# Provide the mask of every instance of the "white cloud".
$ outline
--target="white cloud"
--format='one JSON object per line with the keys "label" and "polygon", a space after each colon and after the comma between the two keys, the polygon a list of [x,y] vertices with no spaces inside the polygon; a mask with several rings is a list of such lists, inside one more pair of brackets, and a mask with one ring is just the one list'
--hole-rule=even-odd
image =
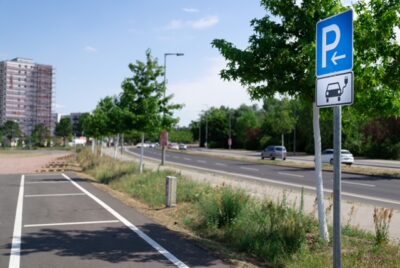
{"label": "white cloud", "polygon": [[184,8],[182,9],[184,12],[191,13],[195,13],[199,12],[199,10],[195,8]]}
{"label": "white cloud", "polygon": [[166,29],[171,30],[180,29],[184,27],[185,26],[185,22],[180,20],[174,20],[170,21],[166,27]]}
{"label": "white cloud", "polygon": [[207,28],[211,27],[215,25],[219,22],[219,18],[216,16],[211,16],[207,17],[204,17],[197,20],[189,20],[183,21],[185,20],[171,20],[167,25],[165,28],[168,30],[173,30],[185,28],[190,28],[198,30]]}
{"label": "white cloud", "polygon": [[211,27],[215,25],[219,22],[219,18],[216,16],[212,16],[208,17],[202,18],[201,19],[194,21],[191,22],[191,24],[192,28],[197,29],[202,29]]}
{"label": "white cloud", "polygon": [[180,118],[179,126],[187,126],[193,120],[198,120],[201,111],[213,107],[219,107],[222,105],[233,108],[237,108],[242,104],[246,104],[250,105],[256,103],[260,104],[260,102],[252,102],[246,89],[241,86],[238,82],[225,81],[220,78],[219,74],[226,64],[222,57],[210,59],[210,67],[207,72],[201,77],[195,80],[187,82],[173,84],[175,83],[168,84],[167,93],[174,94],[173,103],[181,103],[186,105],[179,111],[174,114]]}
{"label": "white cloud", "polygon": [[88,46],[85,47],[84,50],[89,53],[97,53],[98,52],[96,48],[93,47],[88,45]]}

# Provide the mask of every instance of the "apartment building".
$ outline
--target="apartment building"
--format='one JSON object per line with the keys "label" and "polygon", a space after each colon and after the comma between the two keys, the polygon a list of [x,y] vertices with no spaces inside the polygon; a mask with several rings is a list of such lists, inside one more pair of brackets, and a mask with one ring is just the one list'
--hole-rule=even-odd
{"label": "apartment building", "polygon": [[26,135],[30,135],[37,124],[44,124],[53,134],[54,130],[54,125],[52,113],[52,106],[54,94],[53,90],[54,86],[54,68],[50,65],[38,64],[29,59],[17,58],[0,62],[0,125],[3,125],[6,121],[11,120],[19,123],[21,131]]}

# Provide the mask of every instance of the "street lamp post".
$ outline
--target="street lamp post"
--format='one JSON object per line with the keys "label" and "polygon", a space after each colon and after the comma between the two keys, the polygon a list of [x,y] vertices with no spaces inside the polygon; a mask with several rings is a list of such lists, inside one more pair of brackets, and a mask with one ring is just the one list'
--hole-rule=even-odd
{"label": "street lamp post", "polygon": [[[184,53],[164,53],[164,82],[163,80],[164,86],[164,92],[163,96],[165,100],[166,94],[166,84],[167,80],[166,79],[166,68],[167,56],[184,56]],[[165,161],[165,144],[162,144],[162,152],[161,165],[164,165]],[[165,110],[163,113],[163,117],[165,118]]]}

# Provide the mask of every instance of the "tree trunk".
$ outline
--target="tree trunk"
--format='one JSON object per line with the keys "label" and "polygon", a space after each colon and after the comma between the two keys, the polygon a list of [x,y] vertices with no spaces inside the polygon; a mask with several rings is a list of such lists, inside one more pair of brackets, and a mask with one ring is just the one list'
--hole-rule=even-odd
{"label": "tree trunk", "polygon": [[143,171],[143,162],[144,146],[144,133],[142,133],[141,142],[141,147],[140,162],[140,173],[144,172]]}
{"label": "tree trunk", "polygon": [[121,149],[121,155],[123,155],[124,147],[124,135],[122,132],[121,137],[120,147]]}
{"label": "tree trunk", "polygon": [[117,151],[119,139],[119,133],[114,139],[114,159],[118,158],[117,157]]}
{"label": "tree trunk", "polygon": [[321,141],[319,121],[319,110],[314,101],[313,106],[313,117],[314,139],[315,163],[316,187],[318,206],[318,213],[320,232],[321,237],[325,242],[329,242],[329,237],[326,218],[324,201],[323,184],[322,172],[321,155]]}
{"label": "tree trunk", "polygon": [[91,146],[92,145],[91,147],[92,149],[92,154],[95,154],[95,143],[96,141],[93,137],[92,142]]}
{"label": "tree trunk", "polygon": [[103,141],[101,140],[99,141],[100,153],[101,158],[103,155]]}

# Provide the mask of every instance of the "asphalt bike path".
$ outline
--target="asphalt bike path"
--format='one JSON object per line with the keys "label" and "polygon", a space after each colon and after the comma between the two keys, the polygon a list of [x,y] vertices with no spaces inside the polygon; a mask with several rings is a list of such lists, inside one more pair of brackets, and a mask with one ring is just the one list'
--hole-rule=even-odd
{"label": "asphalt bike path", "polygon": [[0,175],[0,207],[1,211],[0,230],[0,267],[18,268],[23,267],[145,267],[231,267],[194,243],[154,222],[134,209],[95,187],[92,183],[78,177],[72,173],[66,174],[36,174]]}

